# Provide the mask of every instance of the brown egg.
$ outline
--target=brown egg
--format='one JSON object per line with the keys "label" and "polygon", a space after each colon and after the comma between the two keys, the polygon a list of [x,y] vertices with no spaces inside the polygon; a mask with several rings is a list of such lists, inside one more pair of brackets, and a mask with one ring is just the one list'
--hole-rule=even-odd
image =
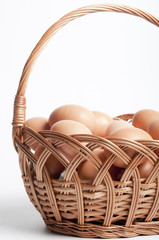
{"label": "brown egg", "polygon": [[93,152],[94,156],[95,155],[104,163],[106,159],[106,155],[104,149],[100,147],[96,148]]}
{"label": "brown egg", "polygon": [[78,171],[79,178],[83,180],[93,180],[96,176],[98,172],[97,170],[92,163],[87,160],[87,161],[84,162],[79,166]]}
{"label": "brown egg", "polygon": [[[25,122],[25,126],[28,127],[32,128],[34,131],[38,132],[42,130],[49,130],[50,128],[48,121],[48,119],[40,117],[34,117],[29,119]],[[38,142],[34,142],[33,144],[34,139],[30,145],[32,149],[35,150],[37,148],[38,144]],[[27,133],[24,137],[25,140],[28,136]]]}
{"label": "brown egg", "polygon": [[122,120],[113,120],[113,121],[108,127],[106,131],[106,136],[108,136],[115,131],[119,129],[129,127],[133,127],[130,123],[126,121],[121,119]]}
{"label": "brown egg", "polygon": [[[159,140],[159,119],[155,119],[157,120],[153,120],[148,126],[147,131],[151,136],[154,140]],[[155,149],[155,153],[159,156],[159,147],[156,151]]]}
{"label": "brown egg", "polygon": [[[56,157],[52,154],[48,157],[48,158],[45,165],[51,178],[53,178],[58,179],[60,175],[64,169],[64,167]],[[41,145],[38,145],[37,150],[36,148],[35,154],[37,158],[42,154],[45,148]]]}
{"label": "brown egg", "polygon": [[152,163],[148,160],[147,159],[144,163],[139,166],[138,167],[138,168],[140,175],[141,178],[147,178],[151,172],[154,167]]}
{"label": "brown egg", "polygon": [[[146,132],[138,128],[132,127],[134,128],[122,128],[115,131],[111,134],[110,133],[110,137],[121,138],[131,140],[152,140],[152,137]],[[121,159],[117,157],[114,163],[115,166],[122,168],[126,168],[126,164]],[[125,152],[132,158],[134,157],[137,152],[134,150],[130,148],[128,148]],[[144,162],[144,161],[148,158],[144,157],[141,162],[140,164]]]}
{"label": "brown egg", "polygon": [[141,110],[135,113],[132,119],[132,125],[136,127],[144,130],[147,131],[147,128],[150,123],[154,120],[159,118],[159,112],[154,110],[146,109],[142,110]]}
{"label": "brown egg", "polygon": [[153,120],[148,126],[147,131],[151,136],[153,139],[158,140],[159,140],[159,119],[155,119],[157,120]]}
{"label": "brown egg", "polygon": [[[89,160],[84,161],[86,162],[81,163],[79,167],[78,168],[78,172],[80,179],[85,180],[93,180],[96,176],[98,172],[98,171],[94,166]],[[103,162],[106,160],[105,154],[103,149],[102,148],[98,148],[92,152]]]}
{"label": "brown egg", "polygon": [[106,131],[108,127],[111,123],[114,120],[111,117],[104,113],[96,111],[93,111],[94,116],[95,115],[96,122],[95,131],[94,129],[93,134],[98,136],[105,137],[106,135]]}
{"label": "brown egg", "polygon": [[[51,131],[61,133],[66,135],[83,134],[87,134],[92,135],[91,131],[84,125],[81,123],[76,121],[70,120],[61,120],[52,125],[51,129],[50,129]],[[57,148],[71,161],[74,156],[76,155],[77,151],[77,150],[67,144],[63,144],[63,145]],[[86,144],[87,143],[83,144],[86,145]]]}
{"label": "brown egg", "polygon": [[95,125],[96,123],[94,114],[89,110],[88,109],[78,105],[64,105],[54,110],[51,114],[49,118],[49,121],[50,127],[55,123],[61,120],[73,120],[81,123],[89,128],[91,132],[93,132],[95,128]]}
{"label": "brown egg", "polygon": [[124,169],[117,167],[114,165],[112,165],[109,170],[109,172],[111,176],[113,181],[119,181],[124,171]]}

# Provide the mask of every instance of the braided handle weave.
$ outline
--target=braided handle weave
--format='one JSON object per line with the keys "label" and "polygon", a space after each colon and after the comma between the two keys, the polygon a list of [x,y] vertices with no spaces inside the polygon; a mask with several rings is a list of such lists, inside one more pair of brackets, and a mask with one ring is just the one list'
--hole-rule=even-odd
{"label": "braided handle weave", "polygon": [[14,136],[19,132],[20,128],[24,125],[25,121],[26,101],[24,96],[29,76],[36,60],[39,55],[44,47],[50,39],[57,31],[68,23],[77,18],[85,15],[90,13],[101,12],[117,12],[126,13],[140,17],[159,27],[159,19],[146,12],[139,9],[126,6],[119,5],[105,4],[99,4],[97,5],[92,5],[84,7],[82,7],[69,13],[65,15],[55,23],[46,31],[33,50],[30,55],[24,67],[18,88],[17,93],[15,97],[14,108],[13,123],[12,121],[14,133],[13,137]]}

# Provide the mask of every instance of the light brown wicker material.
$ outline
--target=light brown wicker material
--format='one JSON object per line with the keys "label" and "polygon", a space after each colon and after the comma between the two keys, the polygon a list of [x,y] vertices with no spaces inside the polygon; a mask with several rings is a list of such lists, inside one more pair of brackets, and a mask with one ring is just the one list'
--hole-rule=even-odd
{"label": "light brown wicker material", "polygon": [[[14,107],[13,126],[13,138],[14,144],[19,156],[19,162],[25,187],[30,200],[41,214],[48,228],[54,231],[65,234],[86,237],[100,237],[104,238],[129,237],[136,236],[142,234],[159,234],[159,177],[158,173],[159,167],[158,156],[154,153],[159,146],[159,141],[130,141],[123,139],[108,138],[106,139],[100,137],[89,135],[81,135],[67,136],[49,131],[42,131],[38,133],[29,128],[25,127],[25,119],[26,101],[24,97],[28,79],[30,73],[35,61],[43,48],[51,37],[63,26],[74,19],[89,13],[112,11],[126,13],[141,17],[159,27],[159,19],[141,10],[125,6],[102,4],[104,5],[94,5],[78,9],[67,14],[49,28],[40,40],[32,52],[25,65],[23,71],[15,99]],[[45,164],[47,157],[51,152],[64,166],[66,170],[63,179],[50,179]],[[97,175],[93,181],[88,181],[80,180],[76,170],[83,159],[90,160],[98,171]],[[108,171],[117,157],[121,157],[127,166],[120,180],[121,181],[113,181]],[[147,179],[140,179],[139,171],[137,167],[145,155],[155,165]],[[77,154],[71,162],[59,152],[57,146],[67,143],[77,150]],[[103,165],[99,158],[94,155],[92,151],[100,146],[112,152],[109,158]],[[35,140],[44,147],[45,153],[37,159],[30,146]],[[137,151],[135,156],[132,160],[124,151],[129,147]],[[127,114],[116,117],[129,121],[132,119],[133,114]],[[83,146],[80,142],[86,142],[88,146]],[[53,146],[48,139],[52,139],[54,143]],[[24,133],[28,137],[24,142]],[[34,164],[35,172],[32,168]]]}

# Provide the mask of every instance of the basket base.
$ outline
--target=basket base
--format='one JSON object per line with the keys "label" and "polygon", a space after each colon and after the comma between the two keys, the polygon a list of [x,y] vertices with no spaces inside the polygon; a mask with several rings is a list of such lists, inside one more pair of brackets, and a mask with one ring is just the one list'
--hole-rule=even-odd
{"label": "basket base", "polygon": [[56,232],[64,235],[77,236],[77,237],[92,238],[98,237],[99,238],[109,238],[130,237],[134,237],[140,235],[150,235],[159,234],[159,223],[158,221],[153,223],[141,223],[139,226],[139,222],[137,225],[133,225],[131,228],[123,227],[125,226],[111,225],[110,227],[106,227],[94,224],[85,223],[84,227],[76,223],[69,221],[58,222],[54,220],[50,219],[51,220],[44,220],[47,226],[52,232]]}

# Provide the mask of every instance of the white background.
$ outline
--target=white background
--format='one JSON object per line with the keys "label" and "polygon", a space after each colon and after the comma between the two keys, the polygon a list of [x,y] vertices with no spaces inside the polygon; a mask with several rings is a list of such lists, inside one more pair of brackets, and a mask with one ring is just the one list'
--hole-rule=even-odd
{"label": "white background", "polygon": [[[27,118],[38,116],[43,116],[48,117],[52,110],[61,105],[68,103],[80,104],[90,109],[103,111],[112,116],[124,113],[132,113],[143,108],[148,108],[159,110],[158,98],[159,80],[159,70],[158,66],[159,62],[159,29],[151,24],[140,18],[125,14],[113,13],[98,13],[80,18],[72,22],[55,35],[43,52],[37,62],[29,80],[28,88],[26,92],[27,102]],[[0,155],[1,159],[0,172],[0,236],[4,239],[43,239],[41,238],[50,239],[53,237],[63,239],[64,237],[60,235],[52,234],[46,229],[39,214],[30,203],[25,192],[21,178],[17,155],[12,145],[11,126],[14,96],[16,92],[24,63],[35,45],[47,28],[66,13],[72,10],[85,5],[100,3],[115,3],[128,5],[140,8],[153,14],[159,17],[159,1],[155,0],[119,0],[115,1],[81,0],[26,0],[28,1],[20,0],[0,0],[0,107],[1,111],[0,126]],[[150,236],[143,239],[159,239],[159,236]],[[134,238],[141,239],[144,237]]]}

